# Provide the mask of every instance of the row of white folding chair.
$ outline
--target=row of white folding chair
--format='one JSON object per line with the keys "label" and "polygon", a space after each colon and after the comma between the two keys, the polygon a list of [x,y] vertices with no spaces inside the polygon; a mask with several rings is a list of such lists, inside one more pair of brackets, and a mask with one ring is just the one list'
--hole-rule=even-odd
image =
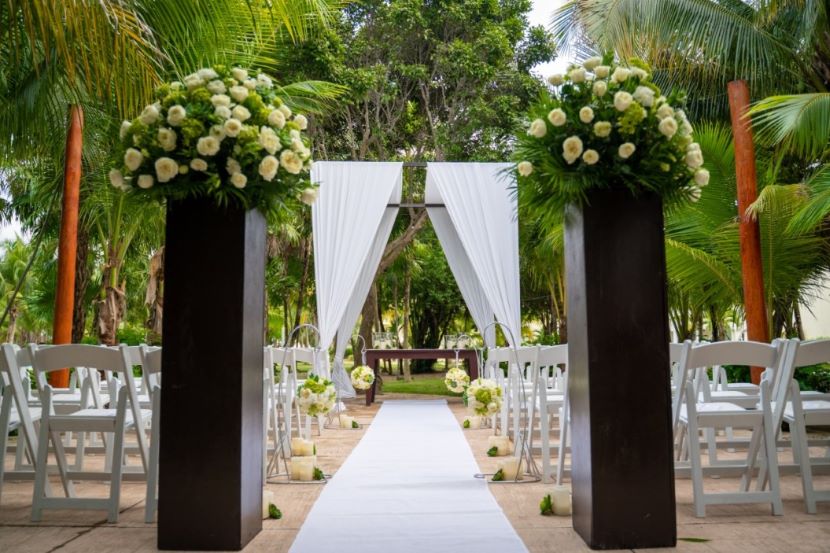
{"label": "row of white folding chair", "polygon": [[[794,369],[795,354],[798,344],[793,341],[778,341],[772,344],[752,342],[723,342],[687,346],[680,363],[673,404],[673,419],[679,443],[679,451],[684,452],[687,446],[693,485],[696,516],[705,516],[706,505],[732,503],[770,503],[774,514],[782,514],[776,441],[775,437],[782,415]],[[749,409],[743,406],[725,401],[705,401],[693,382],[693,375],[697,369],[727,364],[758,366],[773,369],[762,383],[758,408]],[[699,431],[707,432],[707,442],[711,445],[715,430],[727,427],[742,428],[752,431],[746,459],[740,462],[718,460],[714,449],[710,447],[710,454],[714,457],[705,471],[702,464]],[[740,470],[742,477],[738,492],[705,493],[703,473],[714,474],[723,473],[723,467]],[[756,491],[750,493],[749,488],[759,454],[761,466],[766,467],[769,477],[766,483],[760,481]]]}
{"label": "row of white folding chair", "polygon": [[142,369],[142,374],[151,408],[150,439],[148,457],[145,499],[145,522],[152,523],[158,503],[158,495],[157,491],[160,444],[161,392],[162,349],[140,346],[139,352]]}
{"label": "row of white folding chair", "polygon": [[568,348],[566,344],[550,347],[540,347],[537,354],[537,363],[538,385],[536,389],[536,400],[538,407],[541,440],[542,476],[544,482],[550,482],[552,477],[551,456],[552,447],[551,445],[552,419],[557,418],[559,422],[559,433],[557,447],[557,462],[556,479],[558,484],[562,482],[566,468],[566,456],[568,452],[569,428],[567,382],[568,374],[567,370],[562,371],[561,367],[567,367],[568,359]]}
{"label": "row of white folding chair", "polygon": [[[126,346],[114,348],[77,344],[41,348],[29,347],[37,380],[42,386],[40,391],[42,410],[37,451],[36,473],[32,509],[32,520],[40,521],[43,509],[102,509],[108,511],[108,521],[115,522],[118,516],[121,483],[124,470],[124,438],[127,431],[135,431],[140,456],[142,476],[146,476],[149,461],[144,427],[151,416],[150,410],[141,410],[132,371],[132,363]],[[45,375],[67,367],[84,367],[91,370],[113,371],[122,380],[115,409],[87,408],[67,414],[58,414],[52,404],[53,397],[52,388],[45,380]],[[69,471],[61,435],[65,432],[99,432],[113,434],[112,459],[110,471]],[[110,480],[109,498],[77,498],[74,489],[74,480]],[[48,455],[50,440],[54,448],[57,466],[67,497],[56,497],[47,494],[46,483],[48,476]]]}
{"label": "row of white folding chair", "polygon": [[[530,379],[525,380],[525,374],[534,374],[538,352],[538,348],[534,347],[502,348],[489,348],[485,368],[485,374],[496,381],[503,391],[502,409],[499,415],[498,425],[503,434],[511,436],[512,440],[517,440],[527,410],[532,407],[533,402],[528,402],[528,398],[533,398]],[[507,367],[502,369],[502,363]]]}

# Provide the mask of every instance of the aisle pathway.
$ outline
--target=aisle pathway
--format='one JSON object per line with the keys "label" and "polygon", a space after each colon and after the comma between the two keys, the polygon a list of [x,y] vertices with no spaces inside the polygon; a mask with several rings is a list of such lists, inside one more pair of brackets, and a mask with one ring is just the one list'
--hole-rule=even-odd
{"label": "aisle pathway", "polygon": [[526,553],[527,550],[483,481],[472,477],[479,470],[468,444],[445,401],[386,401],[361,441],[325,488],[309,514],[291,548],[290,553],[352,552],[369,553]]}

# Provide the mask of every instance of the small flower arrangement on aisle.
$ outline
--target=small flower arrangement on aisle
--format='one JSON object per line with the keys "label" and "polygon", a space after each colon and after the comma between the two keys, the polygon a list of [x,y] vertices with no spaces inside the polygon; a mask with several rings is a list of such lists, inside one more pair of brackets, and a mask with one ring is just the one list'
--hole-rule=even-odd
{"label": "small flower arrangement on aisle", "polygon": [[297,200],[312,204],[317,195],[308,178],[312,159],[308,138],[304,134],[309,122],[304,115],[293,113],[280,97],[271,77],[263,73],[254,75],[239,67],[216,66],[202,69],[178,81],[161,85],[155,92],[156,102],[145,107],[138,117],[121,125],[120,163],[110,171],[110,181],[116,188],[158,199],[182,199],[190,197],[211,197],[221,205],[235,202],[247,208],[258,208],[265,213]]}
{"label": "small flower arrangement on aisle", "polygon": [[520,201],[527,205],[559,210],[568,203],[583,204],[588,190],[599,188],[626,187],[635,195],[650,191],[659,194],[665,201],[690,200],[696,202],[709,180],[699,145],[693,141],[693,129],[683,109],[685,95],[677,90],[665,94],[652,82],[649,66],[634,58],[624,65],[614,61],[613,54],[587,59],[582,66],[572,66],[566,75],[553,75],[548,81],[551,87],[530,110],[531,121],[527,133],[518,137],[517,164]]}
{"label": "small flower arrangement on aisle", "polygon": [[466,371],[457,367],[449,369],[445,376],[444,382],[446,387],[450,392],[457,393],[462,393],[470,384],[470,378]]}
{"label": "small flower arrangement on aisle", "polygon": [[322,379],[316,375],[309,375],[303,384],[298,387],[297,401],[301,413],[305,415],[313,416],[322,416],[327,414],[334,408],[336,401],[336,392],[334,384],[330,380]]}
{"label": "small flower arrangement on aisle", "polygon": [[480,416],[489,416],[494,415],[500,412],[502,404],[502,389],[493,379],[479,378],[472,381],[467,389],[468,407],[469,411]]}
{"label": "small flower arrangement on aisle", "polygon": [[351,373],[351,383],[356,390],[367,390],[372,387],[375,379],[374,371],[370,367],[363,365],[354,368]]}

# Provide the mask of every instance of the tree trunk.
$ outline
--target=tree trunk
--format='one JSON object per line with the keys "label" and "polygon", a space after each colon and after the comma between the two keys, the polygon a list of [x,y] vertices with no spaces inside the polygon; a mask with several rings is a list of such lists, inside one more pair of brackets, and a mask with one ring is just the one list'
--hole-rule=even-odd
{"label": "tree trunk", "polygon": [[124,282],[119,286],[106,286],[104,298],[99,300],[98,319],[98,330],[100,343],[104,345],[117,345],[118,341],[117,336],[118,328],[126,310],[126,298],[125,289],[126,283]]}
{"label": "tree trunk", "polygon": [[88,306],[85,302],[85,298],[91,278],[91,267],[88,261],[89,253],[89,228],[86,226],[80,226],[78,234],[76,253],[75,287],[74,294],[72,338],[72,343],[81,343],[85,335],[86,321]]}
{"label": "tree trunk", "polygon": [[302,313],[304,305],[305,293],[307,285],[311,255],[310,254],[310,244],[308,240],[303,240],[303,270],[299,285],[297,305],[294,322],[294,328],[298,327],[302,322]]}
{"label": "tree trunk", "polygon": [[8,321],[8,325],[6,339],[6,343],[14,343],[15,339],[16,329],[16,322],[18,314],[18,310],[16,306],[14,306],[9,310]]}
{"label": "tree trunk", "polygon": [[148,331],[148,343],[154,344],[161,343],[163,314],[163,293],[164,271],[164,245],[151,256],[148,284],[145,296],[145,304],[148,308],[149,312],[149,316],[145,324]]}
{"label": "tree trunk", "polygon": [[[404,302],[403,325],[403,348],[406,349],[410,348],[409,337],[410,311],[411,307],[410,303],[411,297],[411,269],[409,263],[407,263],[405,271]],[[403,373],[404,381],[408,382],[412,380],[411,371],[410,360],[403,360]]]}

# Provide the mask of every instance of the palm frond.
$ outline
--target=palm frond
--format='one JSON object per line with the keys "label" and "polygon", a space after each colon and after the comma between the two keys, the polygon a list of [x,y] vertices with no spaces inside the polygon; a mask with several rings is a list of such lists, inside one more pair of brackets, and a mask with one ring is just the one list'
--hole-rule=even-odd
{"label": "palm frond", "polygon": [[811,159],[821,156],[830,147],[830,92],[772,96],[755,103],[748,114],[752,117],[757,138],[765,145],[779,145],[786,151]]}

